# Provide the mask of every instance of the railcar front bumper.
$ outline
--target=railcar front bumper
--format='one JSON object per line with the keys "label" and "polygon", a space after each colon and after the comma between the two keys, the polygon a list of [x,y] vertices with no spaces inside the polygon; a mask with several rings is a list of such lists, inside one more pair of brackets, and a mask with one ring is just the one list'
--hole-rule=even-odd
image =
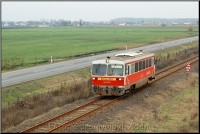
{"label": "railcar front bumper", "polygon": [[125,92],[125,87],[123,86],[92,86],[92,93],[95,94],[107,96],[120,96],[124,94]]}

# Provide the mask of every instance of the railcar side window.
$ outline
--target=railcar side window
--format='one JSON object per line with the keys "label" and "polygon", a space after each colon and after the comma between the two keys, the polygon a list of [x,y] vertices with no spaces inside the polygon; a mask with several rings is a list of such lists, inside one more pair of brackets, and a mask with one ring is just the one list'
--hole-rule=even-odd
{"label": "railcar side window", "polygon": [[139,64],[139,71],[142,70],[142,61],[140,61]]}
{"label": "railcar side window", "polygon": [[149,67],[151,67],[151,57],[149,60]]}
{"label": "railcar side window", "polygon": [[149,67],[148,60],[149,59],[144,60],[146,61],[146,68],[148,68]]}
{"label": "railcar side window", "polygon": [[138,72],[138,62],[136,62],[135,65],[135,72]]}
{"label": "railcar side window", "polygon": [[129,69],[127,64],[125,67],[125,74],[128,75],[129,74],[129,70],[127,69]]}
{"label": "railcar side window", "polygon": [[135,64],[131,64],[131,73],[132,75],[135,71]]}
{"label": "railcar side window", "polygon": [[143,65],[143,69],[145,69],[145,60],[142,61]]}

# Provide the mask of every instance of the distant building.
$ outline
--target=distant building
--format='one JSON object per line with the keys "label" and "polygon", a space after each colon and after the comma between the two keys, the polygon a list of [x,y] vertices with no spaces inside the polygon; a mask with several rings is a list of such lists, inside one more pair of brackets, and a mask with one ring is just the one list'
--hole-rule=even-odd
{"label": "distant building", "polygon": [[123,23],[119,24],[119,26],[125,26],[126,24],[127,23]]}
{"label": "distant building", "polygon": [[9,25],[10,24],[7,23],[3,24],[3,27],[9,27]]}
{"label": "distant building", "polygon": [[182,24],[187,25],[191,25],[191,23],[189,22],[185,22]]}
{"label": "distant building", "polygon": [[27,24],[22,22],[23,23],[19,23],[19,26],[26,27]]}
{"label": "distant building", "polygon": [[173,21],[172,25],[178,25],[178,23],[174,22]]}
{"label": "distant building", "polygon": [[38,27],[49,27],[49,25],[44,24],[42,25],[38,25]]}
{"label": "distant building", "polygon": [[153,25],[153,22],[144,22],[143,25]]}

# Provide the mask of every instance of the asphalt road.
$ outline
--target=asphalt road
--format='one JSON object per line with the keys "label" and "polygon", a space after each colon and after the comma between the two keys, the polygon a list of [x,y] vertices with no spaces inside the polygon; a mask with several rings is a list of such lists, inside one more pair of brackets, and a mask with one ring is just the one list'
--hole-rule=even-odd
{"label": "asphalt road", "polygon": [[112,56],[116,54],[125,52],[130,51],[137,51],[141,49],[145,52],[150,52],[162,49],[169,47],[172,47],[178,45],[182,45],[182,44],[197,40],[199,39],[199,36],[195,36],[197,37],[193,37],[182,39],[180,39],[172,41],[161,43],[159,43],[147,46],[130,49],[119,51],[112,52],[104,54],[91,56],[89,57],[81,58],[73,60],[65,61],[57,63],[51,63],[51,64],[34,67],[29,68],[20,70],[2,73],[2,87],[5,87],[20,83],[29,81],[37,79],[55,75],[60,74],[66,72],[72,71],[83,68],[91,66],[92,61],[94,60],[103,58],[107,56]]}

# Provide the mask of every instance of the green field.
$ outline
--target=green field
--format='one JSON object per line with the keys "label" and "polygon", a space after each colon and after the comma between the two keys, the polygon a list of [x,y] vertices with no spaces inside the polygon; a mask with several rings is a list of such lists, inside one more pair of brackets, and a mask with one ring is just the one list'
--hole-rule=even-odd
{"label": "green field", "polygon": [[133,26],[131,27],[71,27],[49,28],[37,28],[15,29],[2,29],[2,71],[17,69],[15,68],[30,66],[47,62],[49,62],[50,57],[52,56],[57,59],[69,59],[76,56],[84,54],[88,54],[93,52],[97,52],[109,50],[115,50],[125,46],[132,47],[141,45],[145,45],[170,40],[198,35],[198,27],[193,25],[193,31],[189,33],[188,28],[190,26],[186,26],[160,27],[162,26],[146,27]]}

